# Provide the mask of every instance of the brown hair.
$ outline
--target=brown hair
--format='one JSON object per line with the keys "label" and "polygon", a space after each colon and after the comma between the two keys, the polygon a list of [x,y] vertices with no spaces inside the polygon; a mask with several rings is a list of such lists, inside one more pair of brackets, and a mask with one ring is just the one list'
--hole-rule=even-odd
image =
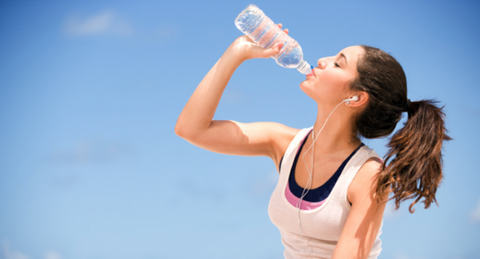
{"label": "brown hair", "polygon": [[388,145],[389,150],[384,159],[384,168],[379,176],[376,191],[379,200],[387,190],[394,194],[389,200],[394,199],[396,209],[400,208],[400,203],[407,199],[414,199],[409,208],[410,212],[414,212],[413,206],[423,198],[426,209],[433,202],[437,203],[435,193],[443,177],[442,168],[442,141],[451,139],[446,133],[444,122],[445,113],[437,106],[435,101],[429,100],[410,102],[407,96],[407,88],[405,74],[401,66],[392,56],[377,48],[361,45],[365,52],[358,62],[358,78],[352,83],[351,88],[355,90],[366,91],[369,95],[369,101],[366,108],[356,119],[356,126],[357,134],[366,138],[377,138],[387,136],[391,134],[402,117],[402,112],[408,112],[408,119],[403,128],[393,135]]}

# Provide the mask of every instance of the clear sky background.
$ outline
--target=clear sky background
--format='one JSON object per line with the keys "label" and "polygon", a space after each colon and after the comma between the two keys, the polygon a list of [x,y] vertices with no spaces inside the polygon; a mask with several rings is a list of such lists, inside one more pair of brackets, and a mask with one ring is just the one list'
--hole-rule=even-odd
{"label": "clear sky background", "polygon": [[[444,150],[445,177],[437,196],[439,204],[425,211],[420,204],[413,215],[407,213],[408,202],[395,213],[389,204],[384,217],[382,258],[405,259],[480,259],[480,173],[478,167],[480,139],[479,77],[480,43],[480,1],[242,1],[109,1],[5,1],[0,1],[0,259],[89,259],[250,258],[267,259],[282,258],[283,249],[278,231],[268,218],[267,205],[278,177],[273,163],[268,158],[228,156],[201,150],[173,134],[176,119],[193,90],[231,42],[242,33],[234,25],[234,18],[250,3],[257,4],[274,22],[281,22],[300,43],[307,61],[314,65],[319,57],[334,55],[347,46],[361,44],[376,46],[390,53],[399,60],[407,74],[410,100],[437,98],[445,107],[447,128],[454,140],[446,144]],[[305,77],[295,70],[282,68],[271,59],[246,61],[235,73],[219,106],[216,118],[246,122],[274,121],[298,128],[310,127],[315,119],[316,105],[298,87]],[[364,141],[381,155],[385,154],[386,139]]]}

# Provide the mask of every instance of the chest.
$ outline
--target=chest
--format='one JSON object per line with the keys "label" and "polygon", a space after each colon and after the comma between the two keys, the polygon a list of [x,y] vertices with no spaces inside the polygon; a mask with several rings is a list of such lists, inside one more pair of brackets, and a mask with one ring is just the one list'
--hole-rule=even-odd
{"label": "chest", "polygon": [[294,235],[307,237],[319,240],[335,241],[339,239],[344,225],[350,211],[350,206],[344,194],[345,184],[337,182],[332,192],[320,207],[310,210],[303,210],[290,203],[285,196],[287,183],[286,183],[278,184],[273,193],[269,205],[269,215],[272,223],[282,230]]}
{"label": "chest", "polygon": [[294,174],[295,180],[298,185],[303,188],[310,189],[314,189],[318,188],[326,183],[337,171],[342,164],[342,163],[348,155],[344,157],[316,157],[315,160],[312,160],[311,155],[307,153],[299,154],[297,162],[294,169]]}

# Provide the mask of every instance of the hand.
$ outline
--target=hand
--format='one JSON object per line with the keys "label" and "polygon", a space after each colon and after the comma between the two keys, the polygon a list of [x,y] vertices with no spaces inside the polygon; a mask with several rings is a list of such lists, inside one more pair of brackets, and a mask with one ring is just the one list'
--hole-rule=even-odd
{"label": "hand", "polygon": [[[247,36],[245,35],[236,39],[231,45],[227,51],[233,52],[239,58],[243,61],[250,59],[257,58],[268,58],[273,56],[279,53],[280,49],[283,47],[283,43],[277,43],[271,48],[266,49],[257,44]],[[288,29],[284,29],[284,32],[288,34]],[[280,28],[282,28],[282,24],[276,25]]]}

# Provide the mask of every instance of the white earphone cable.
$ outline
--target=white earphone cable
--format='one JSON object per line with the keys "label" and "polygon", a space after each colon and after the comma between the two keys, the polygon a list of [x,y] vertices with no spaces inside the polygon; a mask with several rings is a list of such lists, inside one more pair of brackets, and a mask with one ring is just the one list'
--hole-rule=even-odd
{"label": "white earphone cable", "polygon": [[[312,143],[308,149],[303,153],[302,159],[309,175],[309,178],[302,192],[301,196],[297,202],[296,207],[298,208],[297,212],[297,216],[300,235],[300,239],[303,239],[303,229],[301,223],[300,215],[301,209],[301,205],[303,200],[308,193],[311,188],[313,180],[314,153],[314,145],[321,132],[322,132],[328,121],[331,116],[334,112],[343,102],[347,102],[352,99],[345,99],[336,106],[329,115],[325,121],[319,132],[315,135],[315,128],[312,129]],[[311,167],[310,169],[307,163],[306,164],[305,156],[311,148],[312,149],[311,156]],[[305,258],[306,254],[302,247],[303,258]]]}

